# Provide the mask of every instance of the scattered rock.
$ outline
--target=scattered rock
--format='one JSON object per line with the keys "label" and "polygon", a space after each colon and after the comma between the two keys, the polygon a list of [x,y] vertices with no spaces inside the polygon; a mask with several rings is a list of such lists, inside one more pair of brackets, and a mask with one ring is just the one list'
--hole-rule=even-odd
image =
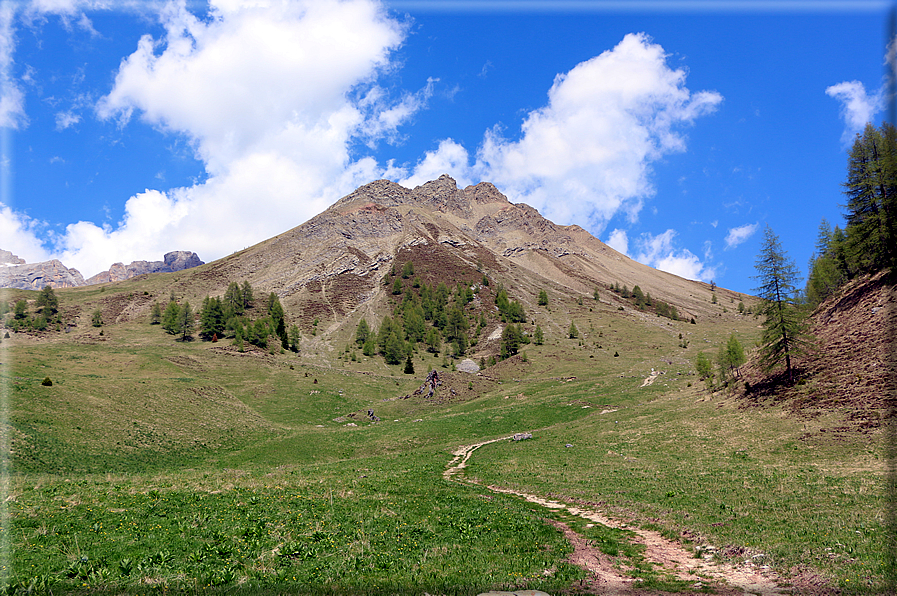
{"label": "scattered rock", "polygon": [[442,384],[437,371],[434,369],[429,372],[425,381],[418,389],[413,392],[413,395],[422,395],[426,391],[425,398],[430,399],[435,393],[436,388]]}
{"label": "scattered rock", "polygon": [[522,433],[517,433],[512,436],[513,441],[518,441],[530,439],[533,437],[532,433],[526,432]]}
{"label": "scattered rock", "polygon": [[471,374],[479,372],[480,368],[478,364],[473,360],[468,358],[463,360],[456,366],[456,370],[467,373],[471,373]]}

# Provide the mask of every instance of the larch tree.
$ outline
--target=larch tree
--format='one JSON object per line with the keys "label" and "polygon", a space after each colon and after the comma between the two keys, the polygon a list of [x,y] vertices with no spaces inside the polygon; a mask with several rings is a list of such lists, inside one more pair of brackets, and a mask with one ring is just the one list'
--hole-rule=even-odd
{"label": "larch tree", "polygon": [[857,135],[848,157],[847,179],[843,186],[848,201],[846,206],[847,236],[847,247],[852,264],[861,272],[893,267],[897,258],[897,128],[885,122],[879,129],[868,123],[862,134]]}
{"label": "larch tree", "polygon": [[755,265],[758,275],[754,277],[760,284],[755,290],[762,301],[760,312],[765,316],[760,349],[760,364],[767,372],[784,362],[789,380],[793,380],[792,357],[802,353],[810,341],[803,314],[798,306],[799,294],[795,285],[799,282],[796,268],[783,249],[777,236],[768,225],[765,229],[762,248]]}
{"label": "larch tree", "polygon": [[188,301],[185,301],[178,311],[176,321],[177,331],[181,336],[182,341],[186,341],[187,338],[192,336],[195,324],[193,311]]}

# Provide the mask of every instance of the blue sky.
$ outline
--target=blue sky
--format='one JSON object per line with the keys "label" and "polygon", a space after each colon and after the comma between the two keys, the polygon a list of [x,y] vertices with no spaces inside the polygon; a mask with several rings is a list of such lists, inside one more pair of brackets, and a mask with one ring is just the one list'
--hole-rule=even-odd
{"label": "blue sky", "polygon": [[56,257],[89,277],[117,261],[157,260],[169,250],[193,250],[208,262],[297,226],[361,184],[386,177],[410,187],[448,172],[462,185],[491,180],[514,202],[527,202],[558,224],[579,224],[633,259],[681,275],[750,293],[763,226],[771,225],[798,266],[805,270],[821,219],[841,225],[847,147],[863,124],[886,118],[890,2],[554,2],[324,1],[102,2],[98,0],[0,1],[0,169],[0,247],[33,262]]}

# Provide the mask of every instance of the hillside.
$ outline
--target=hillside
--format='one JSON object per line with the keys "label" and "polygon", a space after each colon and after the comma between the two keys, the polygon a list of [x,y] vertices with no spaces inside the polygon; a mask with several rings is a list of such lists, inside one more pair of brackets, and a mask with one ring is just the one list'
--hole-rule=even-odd
{"label": "hillside", "polygon": [[834,432],[836,436],[853,431],[868,433],[882,425],[884,419],[893,414],[894,379],[894,334],[897,327],[897,296],[886,271],[872,276],[863,276],[848,283],[833,296],[818,306],[809,318],[810,332],[814,339],[812,348],[797,360],[800,380],[791,387],[781,375],[766,376],[751,362],[745,367],[744,376],[752,388],[744,396],[747,403],[779,403],[804,418],[815,418],[824,414],[836,413],[843,421],[833,428],[821,429],[821,433]]}
{"label": "hillside", "polygon": [[[373,322],[383,317],[390,290],[381,283],[392,268],[411,261],[423,282],[434,285],[442,280],[450,286],[460,281],[478,284],[485,273],[495,284],[501,283],[530,312],[540,312],[535,301],[541,288],[553,298],[591,298],[597,288],[605,300],[616,301],[615,294],[603,290],[610,284],[640,286],[643,291],[676,307],[682,318],[699,320],[721,316],[721,308],[709,302],[710,286],[649,268],[615,251],[579,227],[555,225],[526,204],[512,204],[489,182],[458,190],[454,180],[446,175],[411,190],[384,179],[361,187],[309,221],[264,242],[205,265],[135,283],[104,286],[115,296],[96,294],[96,287],[78,289],[75,294],[84,297],[82,312],[68,314],[81,319],[94,308],[100,308],[106,321],[124,322],[147,317],[153,301],[147,295],[166,296],[171,292],[197,306],[206,295],[221,296],[230,282],[249,282],[262,295],[277,293],[291,321],[298,323],[303,333],[310,332],[316,319],[322,323],[317,327],[327,337],[356,324],[363,315]],[[719,287],[720,304],[732,306],[744,297]]]}
{"label": "hillside", "polygon": [[[444,177],[411,190],[383,180],[361,187],[318,216],[268,241],[212,263],[176,272],[141,275],[125,281],[58,290],[59,310],[42,332],[22,327],[0,341],[0,372],[10,400],[2,437],[13,473],[6,505],[13,528],[9,593],[193,593],[224,594],[478,594],[493,590],[543,590],[553,596],[567,594],[834,594],[861,584],[869,594],[884,593],[887,497],[880,492],[887,452],[884,425],[845,432],[841,404],[856,408],[877,386],[856,383],[854,395],[841,392],[852,354],[867,358],[870,375],[885,366],[876,353],[889,296],[876,279],[816,313],[829,319],[827,351],[841,350],[839,365],[818,361],[819,379],[789,390],[827,391],[818,416],[794,415],[797,398],[781,399],[774,387],[750,404],[732,394],[706,392],[692,365],[700,350],[713,354],[733,332],[745,347],[755,344],[759,321],[735,307],[745,296],[689,281],[634,263],[575,226],[556,226],[525,205],[513,205],[488,182],[462,189]],[[288,323],[302,326],[298,351],[219,339],[183,341],[149,322],[152,304],[220,297],[232,282],[249,282],[256,292],[246,318],[263,319],[270,292],[280,297]],[[466,373],[447,340],[434,352],[421,342],[409,342],[414,373],[358,349],[354,336],[361,316],[375,327],[440,283],[469,319],[469,357],[487,366]],[[524,333],[542,328],[545,339],[493,364],[507,322],[495,303],[500,285],[525,308]],[[611,284],[636,286],[677,308],[680,318],[664,317],[606,288]],[[6,290],[7,309],[20,299],[36,314],[37,291]],[[431,396],[418,390],[434,369],[442,382]],[[850,348],[861,336],[870,352]]]}

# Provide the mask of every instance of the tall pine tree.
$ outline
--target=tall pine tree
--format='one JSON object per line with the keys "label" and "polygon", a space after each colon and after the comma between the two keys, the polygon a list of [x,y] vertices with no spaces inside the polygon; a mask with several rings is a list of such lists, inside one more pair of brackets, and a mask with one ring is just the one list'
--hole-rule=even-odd
{"label": "tall pine tree", "polygon": [[850,263],[857,272],[875,271],[894,266],[897,253],[897,155],[897,129],[891,124],[885,123],[879,129],[868,123],[862,134],[858,134],[849,155],[847,179],[844,185],[846,197],[847,246]]}
{"label": "tall pine tree", "polygon": [[777,236],[768,225],[764,232],[763,246],[755,265],[758,275],[754,277],[761,284],[755,290],[762,301],[761,312],[765,316],[760,351],[760,363],[765,370],[769,371],[784,362],[789,380],[793,379],[792,356],[800,355],[808,343],[809,339],[803,313],[798,307],[798,293],[796,287],[798,280],[796,268],[783,249]]}

